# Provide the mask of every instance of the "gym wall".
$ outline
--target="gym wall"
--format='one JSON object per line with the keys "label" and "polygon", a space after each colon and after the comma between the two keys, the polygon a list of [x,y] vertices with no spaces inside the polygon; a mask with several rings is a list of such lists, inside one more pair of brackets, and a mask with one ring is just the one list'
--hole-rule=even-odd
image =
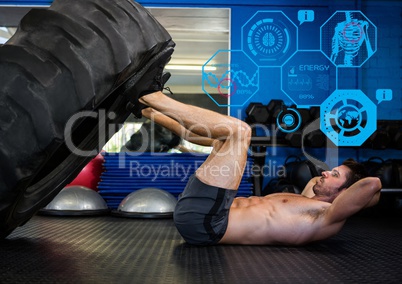
{"label": "gym wall", "polygon": [[[231,115],[247,120],[247,107],[254,102],[266,105],[272,100],[282,100],[287,107],[291,106],[300,108],[321,107],[320,116],[321,131],[325,133],[327,138],[325,144],[318,148],[301,147],[298,142],[294,145],[284,138],[286,135],[296,137],[297,133],[284,133],[272,130],[271,125],[262,130],[257,128],[256,135],[271,136],[266,144],[257,143],[253,151],[266,151],[267,156],[265,161],[266,169],[264,183],[277,176],[281,171],[281,167],[289,156],[295,155],[305,159],[315,159],[325,162],[329,167],[333,167],[350,157],[363,161],[375,156],[380,156],[384,160],[402,158],[402,139],[393,140],[395,135],[401,136],[402,105],[401,88],[402,39],[401,34],[401,19],[402,3],[398,1],[238,1],[234,4],[230,1],[157,1],[142,1],[143,5],[231,8],[230,51],[221,50],[211,55],[211,62],[206,62],[207,67],[214,59],[219,63],[219,58],[229,52],[231,60],[230,66],[223,66],[224,70],[231,69],[231,76],[224,77],[224,71],[219,72],[219,64],[216,76],[223,85],[219,87],[210,83],[208,71],[201,74],[205,95],[221,94],[223,87],[231,88],[224,95],[229,97],[228,107]],[[324,127],[324,114],[342,108],[339,104],[355,106],[355,110],[361,113],[359,125],[344,129],[331,126],[337,122],[329,122],[330,126]],[[346,54],[342,55],[342,36],[349,45],[349,63]],[[312,81],[311,86],[303,87],[303,80],[309,77]],[[291,78],[289,73],[295,71],[300,73],[297,79]],[[271,37],[264,38],[262,34],[268,30]],[[297,131],[302,131],[308,124],[302,124]],[[272,136],[276,136],[276,142],[272,143]],[[271,22],[264,22],[267,18]]]}
{"label": "gym wall", "polygon": [[[282,100],[285,107],[301,108],[320,107],[320,130],[326,134],[326,143],[318,148],[295,146],[285,139],[285,135],[297,131],[285,123],[285,133],[271,130],[272,123],[268,125],[262,135],[277,136],[274,144],[272,137],[263,145],[257,143],[255,151],[267,151],[265,164],[273,166],[263,183],[276,176],[279,168],[290,154],[323,161],[331,167],[350,157],[363,161],[377,155],[385,160],[402,158],[402,138],[394,141],[395,134],[401,136],[402,107],[401,84],[402,43],[401,26],[402,1],[394,0],[341,1],[297,0],[244,1],[208,0],[201,1],[187,0],[156,0],[137,1],[147,7],[214,8],[230,8],[230,50],[217,50],[204,65],[208,67],[216,67],[216,71],[200,72],[201,89],[206,97],[212,98],[220,95],[228,98],[228,104],[217,106],[229,110],[230,114],[244,120],[248,117],[246,111],[251,102],[266,105],[272,100]],[[0,5],[49,5],[52,1],[0,1]],[[337,110],[343,108],[345,113],[358,114],[343,118],[343,122],[354,122],[349,128],[339,124],[335,117]],[[220,57],[230,58],[230,64],[219,64]],[[296,130],[301,131],[308,125],[303,124]],[[376,136],[379,143],[372,142]],[[273,125],[281,123],[274,120]]]}

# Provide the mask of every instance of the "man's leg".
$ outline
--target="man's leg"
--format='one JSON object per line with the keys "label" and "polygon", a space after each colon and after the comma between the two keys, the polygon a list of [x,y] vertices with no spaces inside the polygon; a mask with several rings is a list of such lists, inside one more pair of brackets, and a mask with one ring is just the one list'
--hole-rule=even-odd
{"label": "man's leg", "polygon": [[[161,117],[158,118],[154,117],[157,123],[161,124],[178,135],[186,139],[190,138],[197,143],[197,138],[201,143],[212,144],[213,148],[212,152],[205,162],[197,169],[196,175],[199,180],[206,184],[226,189],[237,190],[241,180],[247,160],[247,152],[249,145],[251,131],[248,125],[238,119],[194,106],[181,103],[170,98],[160,92],[156,92],[140,98],[140,102],[165,115],[173,120]],[[146,116],[152,116],[152,112],[148,109],[142,113]],[[202,139],[202,137],[208,138],[208,140]]]}
{"label": "man's leg", "polygon": [[151,120],[157,124],[169,130],[178,136],[188,141],[188,142],[196,144],[201,146],[212,147],[215,140],[211,138],[200,136],[190,131],[177,121],[166,115],[150,107],[148,107],[142,110],[142,116],[143,116]]}
{"label": "man's leg", "polygon": [[237,119],[193,106],[180,103],[164,95],[160,91],[140,98],[140,102],[152,107],[143,110],[143,115],[164,126],[183,138],[196,143],[213,147],[212,152],[207,159],[197,170],[195,175],[190,178],[176,206],[174,214],[174,222],[179,232],[188,243],[195,245],[213,245],[218,243],[225,234],[228,223],[229,210],[241,180],[245,166],[250,137],[250,129],[247,124]]}

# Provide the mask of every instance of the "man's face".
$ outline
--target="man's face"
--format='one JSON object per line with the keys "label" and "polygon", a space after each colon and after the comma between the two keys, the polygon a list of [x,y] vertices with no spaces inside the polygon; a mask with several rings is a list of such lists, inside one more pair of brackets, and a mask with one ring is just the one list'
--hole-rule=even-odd
{"label": "man's face", "polygon": [[313,191],[316,196],[336,196],[342,188],[340,188],[346,181],[348,173],[349,175],[350,170],[347,166],[342,165],[335,168],[330,171],[326,171],[322,172],[322,176],[318,181],[313,187]]}

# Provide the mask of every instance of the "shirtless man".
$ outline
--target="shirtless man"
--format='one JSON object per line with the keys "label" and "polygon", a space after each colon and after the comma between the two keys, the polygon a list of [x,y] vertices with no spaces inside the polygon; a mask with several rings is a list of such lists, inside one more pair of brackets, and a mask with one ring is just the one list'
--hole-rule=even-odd
{"label": "shirtless man", "polygon": [[142,114],[187,140],[202,145],[214,147],[211,154],[190,179],[177,204],[174,214],[175,225],[186,242],[195,245],[233,244],[256,245],[274,245],[278,244],[299,245],[328,238],[340,231],[347,218],[363,208],[375,205],[379,199],[381,184],[379,178],[367,177],[354,182],[355,176],[352,172],[353,166],[346,163],[329,171],[323,172],[321,177],[315,177],[310,181],[301,195],[286,193],[277,193],[262,197],[235,198],[246,164],[251,132],[250,127],[245,123],[237,119],[193,106],[180,103],[159,92],[154,92],[138,99],[143,104],[149,107],[142,110]]}

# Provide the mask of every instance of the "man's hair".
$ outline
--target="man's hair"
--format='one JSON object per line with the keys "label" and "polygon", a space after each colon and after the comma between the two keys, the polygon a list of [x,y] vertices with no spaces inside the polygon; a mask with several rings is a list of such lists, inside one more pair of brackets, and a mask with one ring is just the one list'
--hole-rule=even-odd
{"label": "man's hair", "polygon": [[345,160],[345,161],[341,164],[349,168],[350,170],[346,176],[346,181],[342,186],[341,188],[347,188],[359,180],[368,176],[365,168],[362,164],[351,158]]}

